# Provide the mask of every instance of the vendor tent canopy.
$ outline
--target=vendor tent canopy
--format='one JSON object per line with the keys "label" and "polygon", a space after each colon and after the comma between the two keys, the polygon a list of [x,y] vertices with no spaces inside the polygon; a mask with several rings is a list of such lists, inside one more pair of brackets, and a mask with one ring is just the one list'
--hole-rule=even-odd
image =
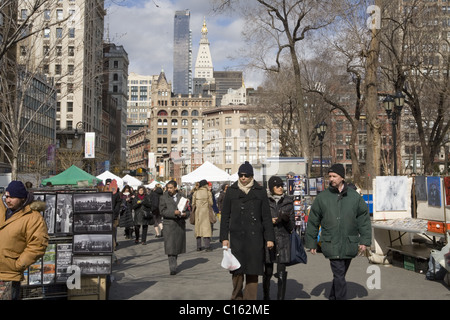
{"label": "vendor tent canopy", "polygon": [[145,187],[151,189],[155,188],[156,184],[160,184],[163,188],[164,187],[166,183],[157,181],[158,180],[155,180],[153,181],[149,184],[145,185]]}
{"label": "vendor tent canopy", "polygon": [[120,177],[115,175],[109,171],[106,171],[96,177],[100,179],[104,182],[102,183],[105,184],[106,183],[106,179],[116,180],[117,184],[117,188],[118,186],[119,190],[122,190],[123,186],[123,181]]}
{"label": "vendor tent canopy", "polygon": [[181,177],[182,183],[193,183],[198,182],[204,179],[209,182],[224,181],[230,181],[230,175],[210,162],[206,161],[198,168],[190,173]]}
{"label": "vendor tent canopy", "polygon": [[53,186],[62,185],[73,185],[71,186],[81,185],[87,182],[87,185],[92,186],[102,181],[102,180],[88,173],[74,165],[71,166],[71,167],[57,175],[44,180],[40,183],[45,186],[49,181]]}
{"label": "vendor tent canopy", "polygon": [[138,186],[142,185],[142,181],[127,174],[123,177],[122,178],[124,187],[126,185],[130,186],[134,189],[137,189]]}

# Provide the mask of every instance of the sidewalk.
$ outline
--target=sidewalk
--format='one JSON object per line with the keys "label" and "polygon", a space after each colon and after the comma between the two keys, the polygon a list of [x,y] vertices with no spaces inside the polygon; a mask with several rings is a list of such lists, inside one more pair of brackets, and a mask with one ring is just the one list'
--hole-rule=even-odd
{"label": "sidewalk", "polygon": [[[178,256],[178,271],[176,275],[169,275],[169,270],[167,257],[164,253],[164,242],[162,238],[155,238],[154,228],[150,225],[147,245],[135,244],[133,240],[126,240],[123,236],[123,229],[119,227],[118,236],[119,245],[115,253],[118,262],[113,264],[112,281],[109,292],[109,300],[229,300],[232,290],[230,273],[221,267],[222,252],[221,245],[218,241],[219,223],[215,225],[212,242],[213,252],[197,251],[192,224],[187,223],[187,252]],[[358,257],[352,260],[347,276],[348,286],[348,298],[352,300],[450,300],[450,289],[442,282],[425,280],[425,275],[390,265],[386,266],[369,264],[366,257]],[[286,300],[327,300],[331,285],[332,275],[328,260],[324,258],[322,254],[312,255],[308,253],[308,263],[287,267],[288,277]],[[374,271],[368,271],[368,267],[373,267],[380,276],[380,289],[369,289],[367,283],[371,284],[370,277],[375,275]],[[276,299],[276,279],[272,277],[271,295],[272,299]],[[259,278],[258,299],[262,299],[261,277]]]}

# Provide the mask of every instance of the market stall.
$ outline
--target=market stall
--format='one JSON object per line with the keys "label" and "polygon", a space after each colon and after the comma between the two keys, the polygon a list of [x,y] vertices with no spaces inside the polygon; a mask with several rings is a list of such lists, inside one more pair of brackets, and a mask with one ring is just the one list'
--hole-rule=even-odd
{"label": "market stall", "polygon": [[378,177],[374,180],[373,215],[372,225],[374,233],[375,254],[386,256],[392,255],[392,263],[410,270],[418,272],[426,272],[432,250],[440,250],[448,241],[449,233],[447,212],[449,208],[450,197],[448,179],[440,177],[420,177],[388,176],[386,177]]}
{"label": "market stall", "polygon": [[[113,219],[112,192],[98,192],[96,188],[72,189],[54,187],[32,190],[35,199],[46,202],[46,208],[42,213],[47,224],[50,238],[45,255],[25,271],[22,283],[22,299],[75,299],[79,298],[100,299],[104,298],[106,279],[111,274],[113,250]],[[81,287],[71,286],[78,281],[75,276],[79,270]]]}

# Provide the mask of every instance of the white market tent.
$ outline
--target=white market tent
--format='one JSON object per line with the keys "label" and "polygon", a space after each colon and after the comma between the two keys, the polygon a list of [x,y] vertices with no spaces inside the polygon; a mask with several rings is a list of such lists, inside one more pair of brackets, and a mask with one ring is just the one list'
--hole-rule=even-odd
{"label": "white market tent", "polygon": [[230,175],[210,162],[206,160],[200,167],[188,174],[181,177],[182,183],[193,183],[198,182],[204,179],[209,182],[224,181],[230,181]]}
{"label": "white market tent", "polygon": [[145,185],[146,189],[147,188],[153,189],[156,185],[157,184],[162,184],[160,185],[164,187],[166,183],[157,181],[158,180],[155,180],[153,181],[149,184]]}
{"label": "white market tent", "polygon": [[123,181],[120,177],[115,175],[109,171],[106,171],[96,177],[104,182],[102,183],[105,184],[106,179],[116,180],[119,191],[121,191],[123,187]]}
{"label": "white market tent", "polygon": [[122,176],[123,183],[124,185],[128,185],[132,187],[132,188],[136,190],[141,184],[142,186],[142,181],[141,181],[138,179],[127,174],[123,178]]}

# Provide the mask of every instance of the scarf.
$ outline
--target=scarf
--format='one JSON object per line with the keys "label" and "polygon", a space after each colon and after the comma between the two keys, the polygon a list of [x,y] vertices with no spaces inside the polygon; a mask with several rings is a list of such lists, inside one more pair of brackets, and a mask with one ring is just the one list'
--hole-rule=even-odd
{"label": "scarf", "polygon": [[253,186],[254,185],[254,181],[253,179],[245,186],[243,185],[239,179],[238,181],[238,185],[239,189],[243,191],[245,194],[249,194],[248,193]]}
{"label": "scarf", "polygon": [[137,197],[141,200],[143,200],[145,198],[145,194],[140,195],[142,194],[137,194]]}
{"label": "scarf", "polygon": [[283,196],[284,195],[277,195],[273,194],[272,197],[275,201],[277,203],[280,201]]}

